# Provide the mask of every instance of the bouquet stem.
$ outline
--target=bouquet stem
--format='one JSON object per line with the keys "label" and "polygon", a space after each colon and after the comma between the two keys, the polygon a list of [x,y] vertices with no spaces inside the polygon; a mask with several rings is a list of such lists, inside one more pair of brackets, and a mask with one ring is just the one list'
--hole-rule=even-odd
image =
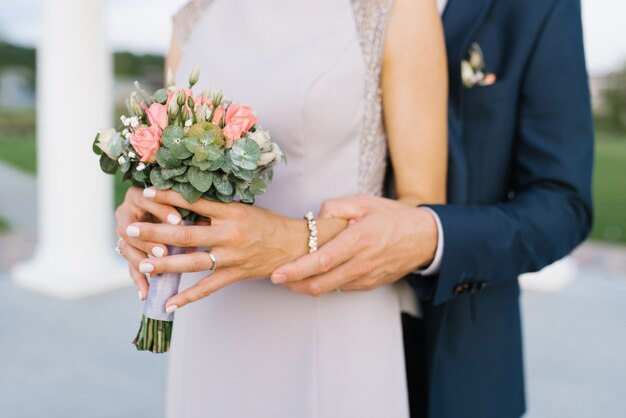
{"label": "bouquet stem", "polygon": [[137,335],[133,341],[133,343],[139,351],[149,351],[155,353],[164,353],[169,350],[173,326],[173,321],[158,320],[146,317],[144,314],[142,317],[140,327]]}

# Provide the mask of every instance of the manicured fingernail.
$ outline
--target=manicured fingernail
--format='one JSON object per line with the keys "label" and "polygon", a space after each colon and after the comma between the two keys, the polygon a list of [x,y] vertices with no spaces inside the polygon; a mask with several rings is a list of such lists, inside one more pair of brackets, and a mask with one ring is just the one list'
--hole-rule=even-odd
{"label": "manicured fingernail", "polygon": [[136,226],[130,225],[132,226],[128,226],[126,232],[129,237],[139,237],[140,235],[140,229]]}
{"label": "manicured fingernail", "polygon": [[156,257],[163,257],[165,252],[164,248],[158,246],[154,246],[152,250],[152,254]]}
{"label": "manicured fingernail", "polygon": [[153,198],[156,196],[156,189],[151,187],[152,188],[147,188],[143,190],[143,196],[146,198],[152,199]]}
{"label": "manicured fingernail", "polygon": [[282,274],[276,274],[271,277],[272,282],[275,284],[281,284],[286,282],[288,278],[287,277],[286,275]]}
{"label": "manicured fingernail", "polygon": [[140,301],[143,301],[144,300],[143,295],[141,291],[138,291],[138,297]]}
{"label": "manicured fingernail", "polygon": [[166,313],[170,314],[176,311],[179,308],[175,305],[171,305],[167,307],[166,308]]}
{"label": "manicured fingernail", "polygon": [[168,222],[173,225],[177,225],[180,223],[181,219],[179,216],[173,214],[169,214],[167,218]]}
{"label": "manicured fingernail", "polygon": [[148,263],[140,263],[139,268],[140,272],[143,273],[150,273],[154,270],[154,266],[152,264]]}

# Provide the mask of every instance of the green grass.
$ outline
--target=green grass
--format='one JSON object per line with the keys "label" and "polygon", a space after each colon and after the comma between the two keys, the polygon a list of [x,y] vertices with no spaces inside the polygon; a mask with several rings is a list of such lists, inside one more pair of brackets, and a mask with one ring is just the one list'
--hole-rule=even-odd
{"label": "green grass", "polygon": [[[0,160],[4,161],[17,168],[33,175],[37,173],[36,156],[37,152],[36,147],[36,141],[33,135],[15,136],[4,136],[0,133]],[[115,207],[123,201],[125,193],[130,184],[123,184],[121,180],[121,175],[117,174],[115,181]],[[93,154],[94,164],[98,164],[97,156]]]}
{"label": "green grass", "polygon": [[598,134],[594,179],[593,185],[594,189],[595,217],[594,228],[592,232],[592,237],[599,240],[626,243],[626,136],[619,137],[614,135]]}
{"label": "green grass", "polygon": [[[594,179],[594,196],[596,216],[592,235],[594,239],[612,242],[621,242],[626,243],[626,136],[622,137],[599,133],[596,151],[596,165]],[[30,173],[36,173],[36,149],[35,140],[32,135],[22,136],[0,136],[0,159],[9,163],[18,168]],[[115,181],[115,201],[117,206],[123,199],[129,184],[122,184],[119,174]],[[98,163],[94,154],[94,164]]]}
{"label": "green grass", "polygon": [[11,164],[13,166],[26,172],[34,174],[36,171],[36,143],[33,135],[16,135],[6,136],[0,135],[0,159]]}
{"label": "green grass", "polygon": [[7,220],[1,217],[0,218],[0,233],[2,233],[7,232],[10,228]]}

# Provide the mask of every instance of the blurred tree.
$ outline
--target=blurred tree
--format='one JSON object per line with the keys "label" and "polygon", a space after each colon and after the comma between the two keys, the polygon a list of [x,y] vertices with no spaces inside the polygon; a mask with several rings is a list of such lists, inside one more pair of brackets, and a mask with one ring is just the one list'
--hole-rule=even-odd
{"label": "blurred tree", "polygon": [[601,103],[596,112],[595,116],[597,127],[602,130],[620,133],[626,133],[626,66],[621,70],[607,76],[605,87],[601,93]]}

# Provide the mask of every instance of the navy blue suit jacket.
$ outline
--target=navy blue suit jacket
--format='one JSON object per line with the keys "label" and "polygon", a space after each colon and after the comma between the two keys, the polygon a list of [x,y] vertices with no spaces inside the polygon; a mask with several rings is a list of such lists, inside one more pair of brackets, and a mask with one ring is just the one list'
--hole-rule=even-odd
{"label": "navy blue suit jacket", "polygon": [[[431,418],[501,418],[521,416],[525,410],[518,275],[525,272],[536,271],[568,254],[588,235],[592,221],[591,182],[594,135],[584,54],[579,0],[450,0],[443,17],[449,59],[450,87],[448,205],[432,207],[441,219],[445,241],[442,267],[438,278],[414,276],[408,279],[425,306],[425,343],[427,354],[427,409]],[[460,72],[461,60],[466,59],[472,42],[476,42],[483,48],[487,71],[497,74],[497,82],[491,86],[469,89],[463,86]]]}

